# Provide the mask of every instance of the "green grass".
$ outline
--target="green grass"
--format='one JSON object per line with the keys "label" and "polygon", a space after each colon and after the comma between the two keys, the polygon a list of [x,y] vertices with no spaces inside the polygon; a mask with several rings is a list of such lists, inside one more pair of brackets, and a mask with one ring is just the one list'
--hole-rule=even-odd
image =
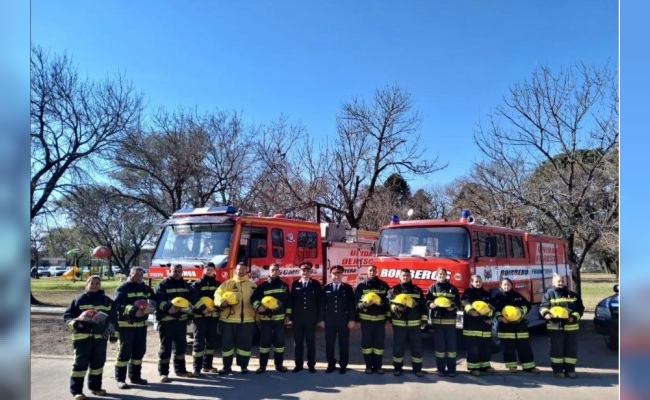
{"label": "green grass", "polygon": [[604,298],[609,296],[614,293],[613,288],[614,284],[618,283],[617,276],[603,273],[581,273],[582,285],[582,297],[583,303],[587,312],[594,312],[597,303]]}
{"label": "green grass", "polygon": [[[85,281],[77,281],[73,283],[71,280],[67,280],[60,277],[47,277],[49,278],[30,279],[32,291],[75,291],[80,290],[82,291],[85,285]],[[117,279],[110,280],[104,279],[101,283],[102,288],[107,291],[114,290],[121,282]]]}

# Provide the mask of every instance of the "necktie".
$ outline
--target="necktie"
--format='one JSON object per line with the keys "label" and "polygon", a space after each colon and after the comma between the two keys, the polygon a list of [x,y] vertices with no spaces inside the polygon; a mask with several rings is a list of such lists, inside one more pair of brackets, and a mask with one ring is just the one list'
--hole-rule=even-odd
{"label": "necktie", "polygon": [[334,287],[334,291],[335,293],[338,292],[339,285],[337,284],[335,284]]}

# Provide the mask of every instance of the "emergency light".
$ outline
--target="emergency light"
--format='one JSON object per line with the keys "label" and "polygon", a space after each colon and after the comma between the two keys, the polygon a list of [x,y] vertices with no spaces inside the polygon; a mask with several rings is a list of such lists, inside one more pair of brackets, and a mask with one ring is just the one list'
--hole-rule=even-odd
{"label": "emergency light", "polygon": [[390,219],[390,225],[398,225],[400,221],[399,222],[399,217],[396,215],[392,215]]}

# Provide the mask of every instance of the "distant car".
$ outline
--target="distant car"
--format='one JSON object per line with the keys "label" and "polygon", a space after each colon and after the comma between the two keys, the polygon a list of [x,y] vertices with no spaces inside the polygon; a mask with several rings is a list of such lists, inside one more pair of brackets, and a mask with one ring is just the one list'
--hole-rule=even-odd
{"label": "distant car", "polygon": [[595,312],[594,321],[595,331],[600,334],[604,335],[605,343],[608,348],[613,351],[617,351],[619,346],[619,284],[615,284],[613,288],[614,294],[602,300],[597,304]]}
{"label": "distant car", "polygon": [[121,267],[116,265],[112,265],[111,268],[111,270],[113,274],[122,273]]}
{"label": "distant car", "polygon": [[62,276],[69,268],[70,267],[62,266],[52,266],[54,267],[49,267],[50,276]]}
{"label": "distant car", "polygon": [[38,271],[39,277],[49,277],[52,275],[50,271],[50,267],[38,267]]}

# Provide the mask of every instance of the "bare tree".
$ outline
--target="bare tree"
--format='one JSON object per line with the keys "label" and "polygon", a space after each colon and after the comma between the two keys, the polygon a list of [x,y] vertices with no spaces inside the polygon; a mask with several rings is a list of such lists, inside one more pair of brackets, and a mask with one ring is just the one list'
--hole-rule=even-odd
{"label": "bare tree", "polygon": [[134,265],[142,248],[147,242],[151,242],[156,219],[151,211],[141,203],[122,197],[112,187],[95,185],[95,186],[80,187],[68,194],[60,203],[60,207],[71,222],[90,243],[89,249],[99,245],[107,245],[111,250],[111,258],[126,274],[127,268]]}
{"label": "bare tree", "polygon": [[258,145],[258,153],[262,160],[269,176],[273,177],[275,184],[283,186],[283,190],[293,201],[291,208],[305,210],[319,208],[323,211],[325,220],[345,221],[352,227],[360,227],[369,201],[374,196],[377,186],[391,174],[410,175],[427,175],[447,166],[438,166],[437,158],[424,158],[428,151],[420,142],[420,116],[414,109],[410,94],[395,85],[377,90],[370,104],[359,98],[343,105],[341,113],[337,118],[337,135],[331,143],[326,143],[317,152],[301,126],[289,125],[283,120],[267,129]]}
{"label": "bare tree", "polygon": [[55,196],[86,180],[89,170],[95,168],[102,159],[108,158],[126,132],[133,128],[140,118],[142,98],[121,75],[101,81],[81,79],[67,56],[50,56],[38,47],[31,47],[31,100],[30,104],[31,132],[30,221],[43,212],[48,211],[48,202]]}
{"label": "bare tree", "polygon": [[193,112],[182,110],[172,113],[161,109],[154,115],[151,128],[134,130],[123,140],[115,161],[117,169],[113,176],[118,182],[120,193],[124,196],[143,203],[164,218],[168,217],[176,210],[185,206],[201,207],[211,203],[226,204],[237,198],[250,182],[247,175],[254,165],[252,154],[248,151],[249,139],[242,129],[240,116],[235,113],[219,112],[215,114],[198,115]]}
{"label": "bare tree", "polygon": [[498,106],[486,125],[480,125],[473,138],[487,160],[476,167],[479,182],[486,190],[503,195],[522,206],[535,210],[535,226],[549,233],[560,235],[567,238],[571,259],[575,266],[573,277],[580,291],[580,267],[591,248],[613,224],[617,224],[618,204],[618,156],[619,142],[616,74],[608,69],[582,65],[553,74],[548,67],[537,68],[529,81],[513,86],[503,105]]}

